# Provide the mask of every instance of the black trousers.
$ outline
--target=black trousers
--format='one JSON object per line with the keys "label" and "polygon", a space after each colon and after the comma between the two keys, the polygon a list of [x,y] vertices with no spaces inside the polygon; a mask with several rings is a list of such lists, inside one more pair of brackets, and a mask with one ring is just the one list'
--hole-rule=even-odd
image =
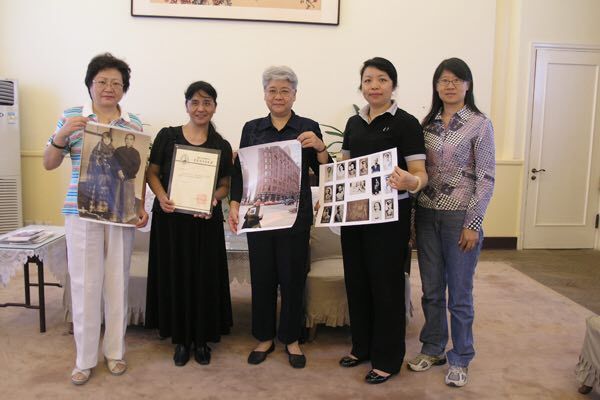
{"label": "black trousers", "polygon": [[405,355],[405,286],[404,265],[409,237],[410,209],[410,201],[406,199],[399,202],[399,221],[378,224],[341,227],[341,237],[346,287],[348,299],[352,338],[352,354],[360,359],[370,359],[374,368],[390,373],[398,373]]}
{"label": "black trousers", "polygon": [[[255,232],[247,234],[251,277],[252,303],[252,334],[258,341],[266,341],[275,338],[277,332],[278,340],[285,344],[293,343],[299,339],[302,331],[304,319],[304,294],[307,271],[307,262],[310,231],[285,229],[261,232]],[[277,291],[279,286],[281,297],[281,304],[278,333],[276,329]]]}

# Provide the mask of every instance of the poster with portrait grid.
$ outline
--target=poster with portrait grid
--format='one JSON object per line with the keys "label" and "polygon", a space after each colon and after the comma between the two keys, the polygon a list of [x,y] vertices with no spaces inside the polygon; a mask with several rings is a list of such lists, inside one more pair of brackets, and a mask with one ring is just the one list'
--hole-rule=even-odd
{"label": "poster with portrait grid", "polygon": [[397,162],[397,152],[395,148],[338,162],[320,165],[319,194],[319,201],[320,207],[315,218],[315,226],[341,226],[383,223],[398,220],[398,192],[389,185],[389,178]]}

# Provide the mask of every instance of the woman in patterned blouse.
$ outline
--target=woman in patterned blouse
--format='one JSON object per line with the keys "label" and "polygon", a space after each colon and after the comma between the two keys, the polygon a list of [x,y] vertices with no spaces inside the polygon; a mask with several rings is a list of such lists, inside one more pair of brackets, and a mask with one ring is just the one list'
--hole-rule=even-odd
{"label": "woman in patterned blouse", "polygon": [[[423,122],[427,157],[426,162],[429,184],[419,196],[416,217],[418,256],[423,291],[422,304],[426,322],[420,334],[421,352],[407,364],[413,371],[424,371],[435,365],[446,364],[445,350],[448,340],[448,331],[446,309],[450,310],[451,330],[453,347],[447,354],[450,367],[444,380],[448,386],[464,386],[467,382],[467,368],[474,355],[472,327],[474,317],[473,294],[473,277],[483,239],[482,221],[493,192],[495,169],[495,153],[492,122],[478,110],[474,102],[472,73],[466,63],[458,58],[452,58],[443,61],[436,69],[433,79],[433,95],[431,109]],[[446,287],[448,291],[448,303],[446,304]]]}

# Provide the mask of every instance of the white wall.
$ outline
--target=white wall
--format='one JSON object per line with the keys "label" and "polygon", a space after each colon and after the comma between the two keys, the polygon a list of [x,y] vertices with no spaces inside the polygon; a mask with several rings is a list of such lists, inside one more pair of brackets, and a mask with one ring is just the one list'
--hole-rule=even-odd
{"label": "white wall", "polygon": [[430,102],[432,73],[441,60],[455,55],[469,62],[475,76],[478,105],[486,113],[490,112],[492,83],[496,0],[456,0],[451,3],[443,0],[400,1],[394,0],[342,0],[339,26],[241,21],[131,17],[129,0],[64,0],[41,1],[0,0],[0,77],[16,78],[20,81],[21,109],[24,216],[25,221],[63,224],[59,213],[70,173],[68,161],[55,171],[48,172],[41,169],[41,157],[45,144],[63,109],[80,104],[89,97],[83,82],[87,64],[94,55],[107,51],[125,59],[132,68],[131,88],[122,103],[125,108],[140,115],[150,133],[155,133],[163,126],[186,123],[183,93],[189,82],[202,79],[211,82],[219,93],[219,105],[215,119],[218,128],[236,149],[244,121],[268,114],[262,97],[261,74],[265,67],[274,64],[288,64],[297,71],[300,82],[295,110],[300,114],[343,129],[347,118],[353,113],[352,104],[364,104],[357,89],[359,82],[358,72],[363,61],[374,56],[383,56],[395,63],[399,73],[398,99],[402,107],[419,118],[424,117]]}
{"label": "white wall", "polygon": [[531,92],[531,66],[536,64],[532,50],[533,43],[543,43],[600,46],[600,0],[498,0],[504,2],[512,3],[512,19],[518,23],[518,35],[511,52],[507,54],[508,64],[515,66],[509,80],[516,83],[509,89],[508,97],[512,105],[507,108],[504,118],[507,128],[503,136],[505,144],[501,156],[506,159],[516,159],[521,160],[527,157],[527,137],[529,133],[528,120],[530,111],[529,107]]}
{"label": "white wall", "polygon": [[[600,0],[497,0],[497,15],[493,95],[493,112],[497,149],[497,158],[506,162],[498,165],[498,176],[495,194],[485,224],[492,224],[498,235],[521,237],[522,225],[522,209],[525,199],[523,193],[523,179],[527,179],[524,169],[527,165],[529,138],[530,99],[532,95],[532,65],[536,64],[532,50],[533,43],[544,43],[600,47]],[[503,226],[501,222],[500,215],[505,217]],[[596,247],[600,249],[600,235]],[[520,165],[519,169],[513,166]]]}
{"label": "white wall", "polygon": [[486,113],[490,111],[494,44],[495,0],[458,0],[451,3],[441,0],[411,1],[381,0],[362,1],[342,0],[339,26],[211,20],[131,17],[130,2],[122,0],[69,0],[36,2],[9,0],[0,0],[0,75],[20,80],[22,105],[23,151],[37,151],[42,149],[62,110],[80,103],[88,97],[83,82],[86,65],[91,57],[106,50],[126,59],[132,69],[132,85],[122,104],[129,110],[139,114],[150,132],[156,133],[162,126],[186,123],[183,92],[190,82],[201,79],[211,82],[219,93],[219,106],[215,119],[218,128],[237,149],[241,127],[245,121],[267,113],[262,97],[261,74],[265,67],[274,64],[287,64],[296,70],[300,80],[299,91],[295,109],[298,113],[341,128],[352,111],[351,103],[364,104],[357,90],[359,82],[358,70],[365,59],[375,56],[383,56],[393,61],[399,72],[399,88],[397,96],[402,107],[420,118],[425,114],[430,102],[430,80],[434,69],[443,58],[457,56],[467,60],[475,74],[477,102]]}

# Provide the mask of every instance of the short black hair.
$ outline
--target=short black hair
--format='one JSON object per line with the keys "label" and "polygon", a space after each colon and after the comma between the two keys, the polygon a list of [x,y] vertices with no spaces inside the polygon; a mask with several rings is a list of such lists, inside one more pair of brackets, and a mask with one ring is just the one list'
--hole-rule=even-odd
{"label": "short black hair", "polygon": [[[197,81],[190,84],[186,90],[184,96],[185,94],[186,103],[191,100],[196,93],[200,91],[205,92],[214,102],[217,106],[217,92],[215,88],[209,83],[204,81]],[[217,132],[215,127],[212,121],[210,121],[209,126],[209,134],[212,133],[218,137],[222,139],[222,136]]]}
{"label": "short black hair", "polygon": [[188,87],[185,92],[185,96],[186,102],[192,99],[192,98],[197,92],[201,91],[205,92],[217,105],[217,93],[214,87],[210,84],[204,81],[198,81],[191,83]]}
{"label": "short black hair", "polygon": [[125,135],[125,139],[126,139],[131,136],[134,140],[135,142],[135,138],[136,138],[134,134],[132,133],[128,133]]}
{"label": "short black hair", "polygon": [[124,61],[115,57],[111,54],[107,52],[96,56],[92,59],[88,65],[85,79],[85,83],[88,89],[88,93],[92,96],[90,91],[93,83],[93,80],[100,71],[107,69],[114,68],[118,70],[121,74],[123,82],[123,92],[127,93],[130,83],[130,77],[131,71],[129,65]]}
{"label": "short black hair", "polygon": [[397,85],[397,72],[393,64],[388,60],[384,58],[380,57],[375,57],[365,61],[360,71],[361,83],[358,89],[362,89],[362,78],[365,70],[369,67],[373,67],[384,72],[389,76],[393,83],[393,89],[396,89]]}

